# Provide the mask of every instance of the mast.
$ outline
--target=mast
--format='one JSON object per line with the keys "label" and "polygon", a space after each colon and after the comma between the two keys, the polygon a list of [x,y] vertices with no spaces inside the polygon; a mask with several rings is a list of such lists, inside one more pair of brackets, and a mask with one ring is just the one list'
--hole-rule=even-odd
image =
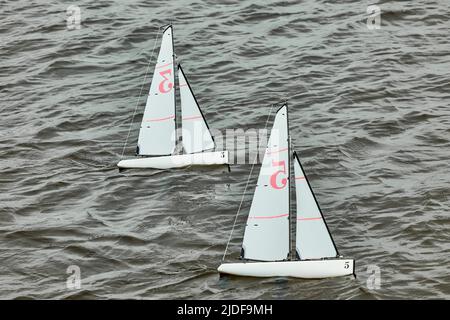
{"label": "mast", "polygon": [[292,203],[291,192],[291,140],[289,126],[289,118],[288,105],[286,100],[284,104],[286,106],[287,126],[287,132],[288,154],[288,193],[289,197],[288,197],[289,219],[289,260],[293,260],[292,249],[292,220],[293,222],[292,216],[291,201]]}
{"label": "mast", "polygon": [[[174,83],[173,87],[174,91],[174,111],[175,119],[174,117],[175,125],[175,140],[176,138],[175,145],[175,149],[173,150],[176,150],[179,137],[178,128],[177,114],[176,101],[176,88],[177,76],[175,71],[176,61],[175,62],[176,57],[174,43],[174,35],[172,23],[168,24],[172,30],[172,52],[173,68],[174,76],[173,74],[174,79]],[[179,83],[179,78],[178,80],[178,85]]]}

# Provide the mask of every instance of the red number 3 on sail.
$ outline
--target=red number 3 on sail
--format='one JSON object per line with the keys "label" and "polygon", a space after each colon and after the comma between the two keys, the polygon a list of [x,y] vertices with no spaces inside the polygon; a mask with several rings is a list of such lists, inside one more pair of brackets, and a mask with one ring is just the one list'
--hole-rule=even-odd
{"label": "red number 3 on sail", "polygon": [[[163,93],[167,93],[171,91],[173,87],[173,83],[169,81],[171,80],[166,76],[166,74],[170,75],[172,74],[172,70],[170,69],[165,70],[158,73],[165,79],[161,81],[159,85],[159,92]],[[167,83],[167,86],[164,85]]]}
{"label": "red number 3 on sail", "polygon": [[279,170],[272,174],[270,178],[270,182],[271,186],[275,189],[283,189],[287,184],[287,178],[285,177],[281,179],[281,185],[278,185],[277,182],[277,176],[281,173],[286,174],[286,162],[284,161],[272,161],[272,166],[276,166],[284,168],[280,170]]}

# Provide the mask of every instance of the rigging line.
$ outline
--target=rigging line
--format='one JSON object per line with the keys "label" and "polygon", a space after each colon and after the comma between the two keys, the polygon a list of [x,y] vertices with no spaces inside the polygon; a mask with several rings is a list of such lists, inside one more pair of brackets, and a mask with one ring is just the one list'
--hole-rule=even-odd
{"label": "rigging line", "polygon": [[161,28],[161,25],[158,29],[157,35],[154,44],[153,49],[152,49],[149,61],[147,65],[145,74],[140,90],[137,102],[136,103],[132,118],[130,123],[129,128],[125,142],[123,148],[120,159],[121,161],[123,158],[124,154],[130,134],[132,127],[134,119],[140,100],[142,93],[143,88],[145,84],[145,82],[147,78],[148,72],[151,62],[153,59],[154,53],[159,36]]}
{"label": "rigging line", "polygon": [[[239,205],[238,210],[235,216],[234,222],[231,230],[229,238],[226,245],[224,254],[222,258],[222,262],[224,262],[230,242],[231,242],[232,236],[236,225],[237,219],[239,215],[244,199],[252,174],[255,165],[258,157],[258,153],[257,153],[254,158],[252,166],[247,180],[241,200]],[[275,105],[276,104],[272,104],[267,117],[264,129],[267,129],[268,122],[270,118],[272,111],[272,110]]]}

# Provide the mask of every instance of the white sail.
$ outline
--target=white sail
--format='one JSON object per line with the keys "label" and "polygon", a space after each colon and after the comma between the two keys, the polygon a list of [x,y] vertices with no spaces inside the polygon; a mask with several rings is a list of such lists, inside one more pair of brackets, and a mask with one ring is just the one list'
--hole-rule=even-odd
{"label": "white sail", "polygon": [[336,257],[338,254],[320,209],[307,179],[301,166],[298,156],[294,152],[294,168],[297,210],[296,233],[296,250],[301,260],[312,259],[319,259],[329,257]]}
{"label": "white sail", "polygon": [[186,153],[194,153],[212,149],[215,148],[215,144],[209,130],[208,126],[190,86],[180,64],[178,70],[179,87],[181,104],[182,122],[182,142]]}
{"label": "white sail", "polygon": [[142,155],[168,155],[173,153],[175,147],[176,141],[175,104],[174,60],[173,49],[173,36],[172,27],[168,26],[164,32],[162,38],[161,46],[152,81],[139,133],[137,154]]}
{"label": "white sail", "polygon": [[287,107],[285,104],[277,112],[262,165],[246,225],[243,243],[243,258],[247,259],[265,261],[276,261],[288,259],[289,248],[289,164],[288,128]]}

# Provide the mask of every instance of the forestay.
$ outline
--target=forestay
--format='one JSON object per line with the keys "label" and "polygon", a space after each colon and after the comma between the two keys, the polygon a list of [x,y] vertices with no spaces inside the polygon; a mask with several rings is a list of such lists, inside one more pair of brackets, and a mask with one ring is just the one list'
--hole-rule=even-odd
{"label": "forestay", "polygon": [[265,153],[257,183],[246,226],[243,243],[243,258],[248,259],[264,261],[276,261],[288,259],[289,249],[289,157],[288,134],[287,106],[283,106],[277,112],[271,132],[267,148]]}
{"label": "forestay", "polygon": [[209,130],[208,126],[195,97],[180,64],[178,67],[178,75],[181,104],[182,122],[182,142],[186,153],[194,153],[212,149],[215,148],[215,144]]}
{"label": "forestay", "polygon": [[296,250],[301,260],[312,259],[317,259],[329,257],[336,257],[338,254],[319,207],[313,194],[312,190],[301,166],[298,156],[294,152],[294,163],[295,183],[297,208],[296,235]]}
{"label": "forestay", "polygon": [[175,104],[174,60],[173,49],[173,40],[172,27],[168,26],[164,32],[162,38],[161,46],[152,81],[140,129],[138,141],[138,154],[151,156],[156,155],[169,155],[173,153],[175,147],[176,141]]}

